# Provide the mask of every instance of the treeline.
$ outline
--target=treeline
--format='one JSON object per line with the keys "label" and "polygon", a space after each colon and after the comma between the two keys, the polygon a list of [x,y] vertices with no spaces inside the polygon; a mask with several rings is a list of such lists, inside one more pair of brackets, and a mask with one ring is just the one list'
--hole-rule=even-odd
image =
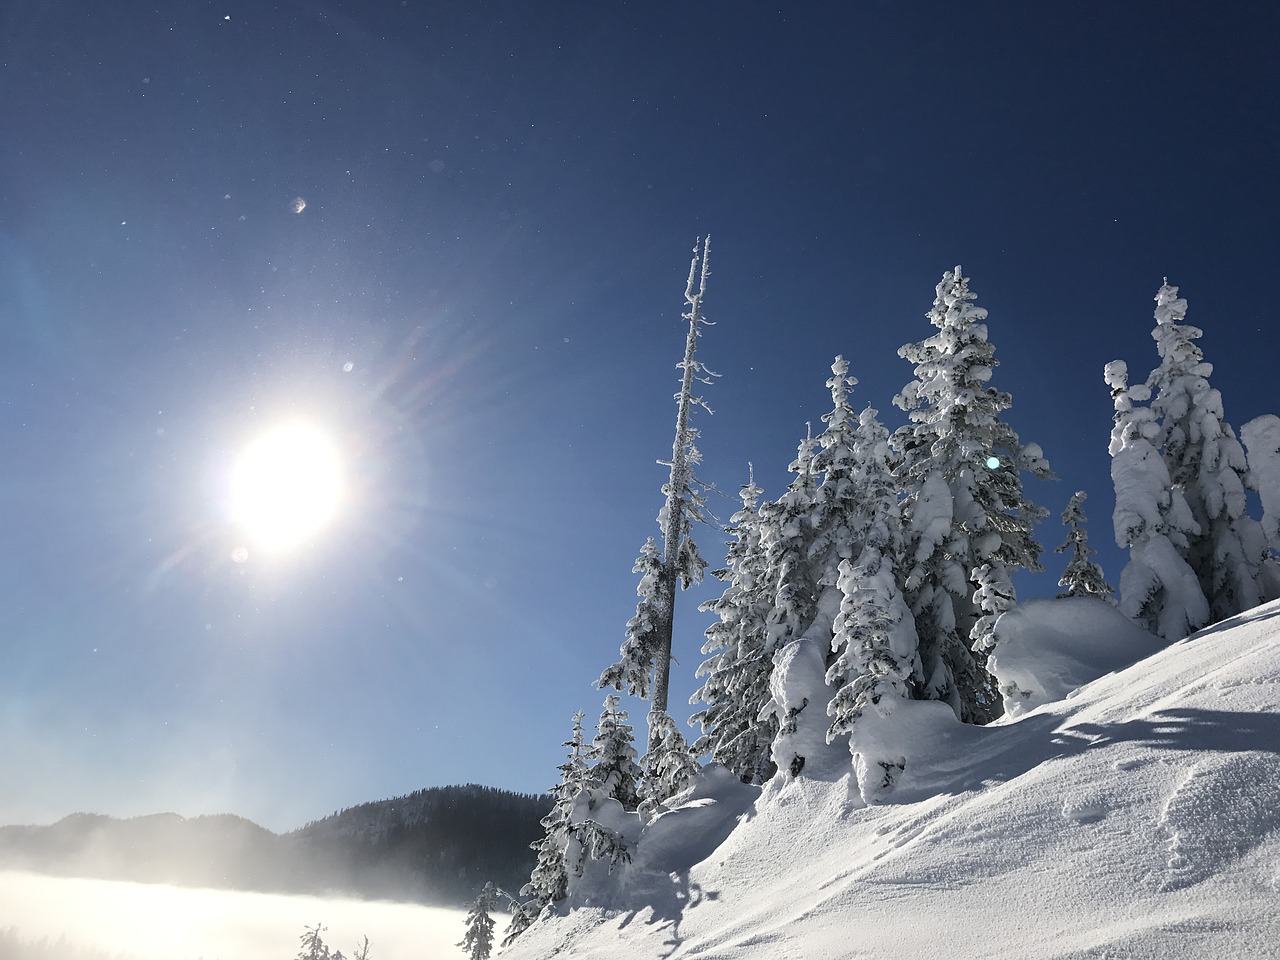
{"label": "treeline", "polygon": [[540,835],[539,821],[550,806],[550,799],[474,785],[433,788],[344,810],[280,836],[238,816],[224,815],[184,818],[172,813],[121,820],[99,815],[75,814],[49,826],[0,826],[0,865],[50,874],[288,893],[330,893],[454,906],[473,898],[477,883],[494,876],[517,886],[530,871],[535,860],[529,844]]}

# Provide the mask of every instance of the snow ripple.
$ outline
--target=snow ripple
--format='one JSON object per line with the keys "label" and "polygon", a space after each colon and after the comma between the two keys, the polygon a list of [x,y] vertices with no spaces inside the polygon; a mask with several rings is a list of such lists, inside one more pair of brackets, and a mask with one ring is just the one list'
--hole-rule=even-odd
{"label": "snow ripple", "polygon": [[1273,753],[1251,752],[1212,756],[1191,766],[1185,779],[1167,799],[1158,821],[1168,840],[1168,874],[1160,889],[1175,890],[1191,886],[1222,870],[1224,865],[1241,857],[1262,843],[1268,834],[1280,829],[1280,757]]}

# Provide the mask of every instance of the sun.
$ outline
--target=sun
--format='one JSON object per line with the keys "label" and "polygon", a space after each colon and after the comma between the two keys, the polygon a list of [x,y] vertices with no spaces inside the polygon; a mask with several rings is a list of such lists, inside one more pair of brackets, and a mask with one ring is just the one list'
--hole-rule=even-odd
{"label": "sun", "polygon": [[261,434],[245,447],[235,462],[230,477],[230,517],[249,540],[249,545],[270,553],[284,552],[310,541],[335,519],[341,503],[343,490],[341,461],[336,444],[322,429],[306,421],[290,421],[279,424]]}

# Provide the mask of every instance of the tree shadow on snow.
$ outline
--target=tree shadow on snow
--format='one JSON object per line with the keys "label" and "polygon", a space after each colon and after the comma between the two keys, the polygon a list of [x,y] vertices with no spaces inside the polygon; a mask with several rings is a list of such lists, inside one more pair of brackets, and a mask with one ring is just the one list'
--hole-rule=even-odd
{"label": "tree shadow on snow", "polygon": [[[668,926],[668,935],[662,944],[668,951],[659,955],[660,960],[671,956],[682,944],[684,939],[679,930],[686,909],[696,906],[704,900],[711,901],[718,899],[718,893],[714,891],[705,891],[700,884],[691,882],[688,869],[661,876],[653,875],[652,884],[644,893],[644,901],[651,912],[644,922],[649,925]],[[623,919],[617,929],[625,929],[639,915],[639,911],[631,911]]]}
{"label": "tree shadow on snow", "polygon": [[1110,723],[1064,722],[1059,714],[1032,715],[1005,727],[953,727],[954,749],[935,750],[926,762],[924,757],[894,793],[893,803],[908,803],[945,793],[956,794],[980,790],[992,784],[1012,781],[1046,762],[1126,743],[1174,751],[1237,752],[1260,751],[1280,755],[1280,713],[1221,711],[1194,708],[1170,708],[1142,718]]}
{"label": "tree shadow on snow", "polygon": [[1280,754],[1280,714],[1259,712],[1238,712],[1185,708],[1162,710],[1150,717],[1108,724],[1077,723],[1061,733],[1086,738],[1085,747],[1098,747],[1119,742],[1130,742],[1163,749],[1221,752],[1263,751]]}

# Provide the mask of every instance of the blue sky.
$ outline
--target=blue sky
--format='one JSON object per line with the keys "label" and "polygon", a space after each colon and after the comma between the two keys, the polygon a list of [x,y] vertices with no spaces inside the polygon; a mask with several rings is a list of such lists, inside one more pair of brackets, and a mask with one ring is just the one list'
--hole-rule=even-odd
{"label": "blue sky", "polygon": [[[861,381],[853,396],[899,424],[891,399],[912,376],[896,348],[933,332],[924,318],[942,271],[961,263],[988,317],[1015,430],[1042,445],[1061,481],[1026,487],[1054,515],[1040,530],[1048,572],[1020,583],[1024,597],[1055,592],[1059,513],[1074,489],[1087,490],[1091,532],[1114,583],[1121,558],[1110,542],[1105,362],[1122,357],[1139,378],[1154,365],[1152,300],[1164,276],[1182,288],[1233,425],[1279,408],[1271,376],[1278,338],[1266,299],[1280,251],[1275,225],[1280,119],[1269,48],[1280,14],[1263,4],[915,4],[408,3],[22,4],[0,11],[0,343],[8,370],[0,390],[1,508],[10,544],[0,571],[0,761],[9,771],[0,822],[48,821],[70,812],[239,812],[279,830],[360,801],[466,780],[530,792],[550,787],[573,710],[598,711],[594,677],[613,659],[635,602],[632,560],[654,525],[673,422],[684,278],[695,238],[714,234],[701,359],[724,376],[706,395],[716,415],[700,418],[705,478],[733,496],[751,461],[768,497],[781,492],[797,440],[830,406],[824,382],[837,352]],[[223,493],[229,465],[258,432],[285,415],[308,417],[335,436],[352,494],[341,516],[303,551],[235,564]],[[694,691],[705,590],[679,608],[672,704]],[[698,540],[714,563],[723,537],[709,529]]]}

